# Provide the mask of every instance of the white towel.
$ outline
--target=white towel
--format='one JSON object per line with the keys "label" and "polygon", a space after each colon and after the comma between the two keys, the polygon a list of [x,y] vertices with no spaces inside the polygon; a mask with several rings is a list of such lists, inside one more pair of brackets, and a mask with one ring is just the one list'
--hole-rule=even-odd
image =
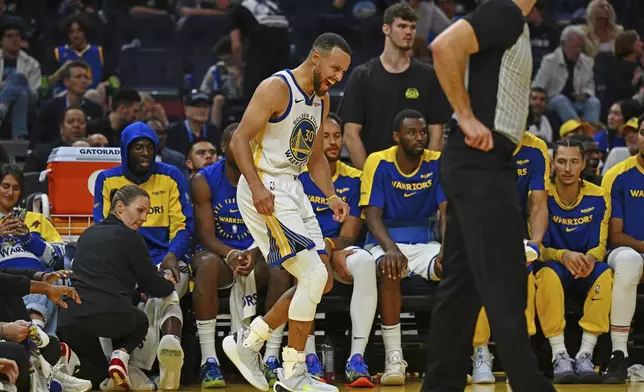
{"label": "white towel", "polygon": [[643,382],[644,380],[644,366],[640,364],[635,364],[628,368],[627,372],[628,376],[628,381],[632,383],[637,382]]}
{"label": "white towel", "polygon": [[231,294],[229,298],[231,318],[231,332],[235,332],[244,326],[248,327],[252,318],[257,314],[257,292],[255,276],[254,270],[246,277],[236,275],[234,284],[231,289]]}

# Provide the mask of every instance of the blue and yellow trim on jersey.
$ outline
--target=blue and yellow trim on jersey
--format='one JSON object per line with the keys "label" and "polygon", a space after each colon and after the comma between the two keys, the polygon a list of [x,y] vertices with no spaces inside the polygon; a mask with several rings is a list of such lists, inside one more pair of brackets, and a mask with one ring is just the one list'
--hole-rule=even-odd
{"label": "blue and yellow trim on jersey", "polygon": [[623,220],[623,232],[628,235],[639,241],[644,241],[644,221],[641,216],[644,216],[644,167],[640,164],[637,155],[627,159],[613,167],[603,176],[602,183],[602,187],[611,195],[612,211],[612,218]]}
{"label": "blue and yellow trim on jersey", "polygon": [[514,153],[513,158],[517,168],[517,191],[524,218],[528,215],[527,211],[529,192],[534,191],[545,190],[546,186],[549,182],[549,171],[550,165],[547,145],[544,141],[528,132],[525,132],[520,143]]}
{"label": "blue and yellow trim on jersey", "polygon": [[[267,226],[267,234],[269,238],[269,253],[267,257],[267,263],[271,266],[279,266],[288,259],[295,256],[298,252],[315,248],[315,243],[310,239],[304,236],[300,235],[289,229],[284,225],[274,216],[262,216]],[[326,254],[326,251],[322,252],[318,251],[318,253]]]}

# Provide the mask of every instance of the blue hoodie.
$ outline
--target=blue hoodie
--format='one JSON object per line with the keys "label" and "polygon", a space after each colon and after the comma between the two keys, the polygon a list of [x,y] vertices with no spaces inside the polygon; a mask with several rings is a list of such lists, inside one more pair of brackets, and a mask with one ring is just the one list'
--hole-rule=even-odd
{"label": "blue hoodie", "polygon": [[142,176],[137,176],[128,169],[128,146],[137,139],[144,138],[150,139],[155,144],[155,151],[158,144],[157,134],[147,125],[141,122],[136,122],[125,128],[122,133],[120,145],[122,164],[111,169],[102,172],[98,175],[95,185],[93,214],[95,223],[102,221],[108,214],[110,207],[109,195],[112,189],[118,189],[129,184],[135,184],[146,190],[150,196],[151,207],[146,221],[139,231],[146,241],[152,259],[155,264],[160,264],[168,252],[174,253],[178,259],[186,253],[193,230],[193,212],[187,189],[186,179],[176,167],[155,161],[154,156],[152,165],[146,174]]}

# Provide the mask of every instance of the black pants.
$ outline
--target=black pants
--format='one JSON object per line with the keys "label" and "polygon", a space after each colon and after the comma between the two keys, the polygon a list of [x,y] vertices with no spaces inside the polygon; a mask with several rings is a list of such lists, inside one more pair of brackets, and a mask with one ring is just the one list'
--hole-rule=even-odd
{"label": "black pants", "polygon": [[[0,358],[9,359],[15,361],[18,367],[19,373],[18,377],[16,381],[16,385],[18,392],[28,392],[30,389],[30,381],[29,372],[30,364],[29,357],[24,347],[17,343],[9,342],[0,342]],[[2,379],[8,380],[3,374]]]}
{"label": "black pants", "polygon": [[[30,321],[30,317],[25,305],[22,297],[18,296],[4,296],[0,298],[0,322],[13,322],[19,320]],[[49,335],[50,342],[47,346],[40,349],[41,354],[47,362],[53,366],[57,363],[60,358],[61,349],[59,340],[54,336]]]}
{"label": "black pants", "polygon": [[435,295],[435,306],[432,314],[428,345],[429,361],[423,391],[463,391],[466,385],[466,376],[469,367],[474,329],[481,306],[485,306],[500,358],[514,391],[554,391],[553,385],[539,372],[536,358],[531,348],[524,314],[527,298],[523,221],[516,188],[516,168],[511,160],[516,144],[494,131],[494,149],[487,153],[467,147],[464,142],[464,134],[456,129],[448,139],[441,160],[441,181],[448,200],[446,233],[444,241],[444,265],[443,276]]}
{"label": "black pants", "polygon": [[100,345],[99,337],[112,338],[114,349],[125,348],[129,354],[145,339],[149,323],[145,313],[132,305],[131,309],[120,312],[112,312],[78,319],[76,323],[64,325],[59,328],[62,338],[78,356],[81,364],[77,377],[91,381],[94,389],[99,389],[102,381],[108,377],[109,364]]}

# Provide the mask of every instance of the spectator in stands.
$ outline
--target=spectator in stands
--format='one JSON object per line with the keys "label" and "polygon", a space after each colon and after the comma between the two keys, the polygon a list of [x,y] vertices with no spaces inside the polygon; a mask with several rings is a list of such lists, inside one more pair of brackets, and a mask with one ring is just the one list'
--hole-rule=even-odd
{"label": "spectator in stands", "polygon": [[133,89],[122,88],[118,90],[112,98],[111,107],[111,112],[107,113],[101,120],[97,126],[97,131],[103,134],[108,140],[110,146],[114,147],[119,146],[121,138],[121,133],[124,128],[136,121],[138,117],[141,106],[141,98],[138,92]]}
{"label": "spectator in stands", "polygon": [[[611,299],[612,275],[610,268],[604,261],[606,255],[611,204],[610,196],[606,190],[580,178],[586,163],[582,143],[571,139],[557,141],[553,157],[554,175],[548,190],[549,222],[541,253],[543,261],[535,265],[537,287],[536,294],[536,308],[542,329],[551,346],[554,377],[553,383],[595,383],[599,380],[592,359],[598,335],[608,332]],[[574,360],[569,357],[564,340],[565,314],[565,295],[572,292],[586,295],[583,315],[579,323],[583,331],[580,348]]]}
{"label": "spectator in stands", "polygon": [[48,81],[49,85],[55,88],[56,91],[64,91],[66,86],[59,84],[67,66],[69,65],[71,61],[82,60],[88,64],[88,73],[89,79],[88,88],[97,89],[100,83],[108,79],[111,73],[110,67],[106,65],[106,59],[110,59],[101,46],[90,44],[88,38],[91,28],[89,20],[87,16],[81,14],[68,16],[62,23],[62,29],[69,40],[69,44],[56,47],[48,54],[48,58],[45,62],[46,66],[45,73],[49,74]]}
{"label": "spectator in stands", "polygon": [[642,187],[644,180],[644,174],[641,169],[644,165],[644,116],[639,118],[638,147],[637,154],[618,164],[604,174],[602,185],[611,195],[612,211],[609,227],[609,245],[612,250],[608,258],[608,263],[614,272],[614,277],[610,318],[610,326],[612,346],[612,354],[608,366],[602,375],[602,383],[622,384],[626,382],[628,369],[631,365],[627,347],[629,333],[635,311],[638,285],[641,281],[644,264],[644,225],[641,217],[644,212],[644,201]]}
{"label": "spectator in stands", "polygon": [[[360,190],[360,177],[362,172],[341,162],[340,157],[342,149],[342,122],[335,113],[330,113],[324,121],[323,145],[324,153],[329,163],[329,167],[336,193],[349,205],[350,210],[347,219],[341,223],[333,220],[333,213],[328,207],[326,197],[313,181],[307,170],[299,176],[305,193],[313,207],[325,241],[327,253],[330,257],[331,269],[329,275],[343,284],[353,284],[353,289],[350,307],[352,334],[350,354],[345,367],[346,382],[352,387],[373,387],[374,383],[363,357],[369,337],[377,306],[377,291],[376,266],[372,255],[356,245],[363,223],[359,206]],[[324,378],[324,371],[316,354],[314,334],[310,334],[306,346],[308,371],[314,376]]]}
{"label": "spectator in stands", "polygon": [[581,143],[584,153],[584,157],[586,164],[582,173],[582,179],[598,186],[601,186],[602,177],[600,174],[599,168],[601,161],[601,152],[599,148],[599,145],[592,136],[581,134],[570,136],[570,139]]}
{"label": "spectator in stands", "polygon": [[437,36],[451,24],[451,20],[434,2],[430,2],[418,0],[405,0],[406,3],[417,12],[418,18],[416,28],[416,36],[424,40],[427,47],[427,41],[431,33],[435,36]]}
{"label": "spectator in stands", "polygon": [[48,144],[56,140],[59,132],[58,124],[60,124],[65,108],[71,106],[81,108],[85,114],[85,119],[89,127],[91,134],[101,130],[97,124],[103,116],[103,111],[101,106],[90,100],[84,98],[90,78],[89,76],[90,70],[89,65],[82,60],[73,60],[68,65],[62,74],[63,82],[67,90],[64,96],[57,97],[42,103],[38,115],[30,144],[30,148],[34,148],[39,144]]}
{"label": "spectator in stands", "polygon": [[16,23],[8,22],[0,27],[0,35],[2,39],[2,49],[0,49],[0,75],[1,79],[0,86],[0,127],[10,116],[12,123],[12,139],[28,138],[28,115],[30,103],[41,85],[41,72],[39,62],[21,49],[22,26]]}
{"label": "spectator in stands", "polygon": [[189,95],[184,98],[184,104],[186,116],[186,120],[182,122],[178,122],[171,125],[166,129],[167,137],[167,146],[177,151],[186,152],[190,143],[194,140],[205,140],[209,141],[214,145],[218,147],[221,139],[219,129],[209,120],[209,113],[211,101],[208,95],[198,90],[193,90]]}
{"label": "spectator in stands", "polygon": [[592,0],[588,5],[586,9],[586,25],[584,26],[585,36],[584,53],[593,58],[601,53],[613,54],[613,46],[615,38],[623,29],[622,25],[617,25],[615,10],[608,0]]}
{"label": "spectator in stands", "polygon": [[639,125],[638,118],[634,117],[629,120],[624,124],[621,125],[619,131],[624,137],[626,146],[614,147],[610,150],[606,159],[603,169],[603,173],[606,174],[611,168],[637,154],[638,150],[638,139]]}
{"label": "spectator in stands", "polygon": [[414,10],[406,4],[395,4],[386,9],[382,28],[385,35],[384,51],[381,55],[357,67],[351,73],[339,109],[339,114],[344,122],[344,140],[352,162],[356,168],[362,169],[369,154],[389,147],[395,144],[389,129],[396,115],[404,109],[413,109],[421,112],[427,120],[430,138],[429,148],[437,150],[441,144],[442,132],[442,124],[446,123],[452,112],[431,66],[409,57],[409,51],[412,47],[417,16]]}
{"label": "spectator in stands", "polygon": [[214,51],[219,61],[208,69],[201,83],[200,90],[213,97],[211,111],[211,122],[220,128],[223,120],[223,111],[227,101],[243,99],[243,89],[242,70],[236,65],[232,56],[231,42],[229,37],[224,37],[215,46]]}
{"label": "spectator in stands", "polygon": [[[541,245],[548,225],[548,210],[546,186],[549,178],[550,162],[547,147],[544,141],[529,133],[524,133],[521,140],[518,151],[514,154],[513,161],[516,166],[517,174],[517,182],[516,187],[522,214],[525,219],[524,230],[525,236],[533,250]],[[472,383],[477,384],[495,383],[495,377],[492,371],[494,356],[490,353],[488,345],[491,335],[489,320],[483,307],[479,314],[475,329],[473,340],[474,352],[472,358]],[[528,334],[532,337],[536,332],[534,296],[535,298],[535,281],[532,262],[537,256],[536,252],[528,258],[530,249],[526,247],[528,294],[527,293],[526,321]]]}
{"label": "spectator in stands", "polygon": [[579,114],[586,122],[599,121],[600,111],[600,102],[595,96],[595,89],[593,69],[593,60],[582,52],[584,32],[580,26],[567,26],[561,34],[561,46],[551,53],[544,57],[533,83],[533,87],[539,87],[545,90],[550,100],[549,109],[555,111],[562,122],[579,118]]}
{"label": "spectator in stands", "polygon": [[[104,379],[111,376],[117,386],[130,389],[128,366],[131,353],[145,340],[148,329],[148,319],[143,311],[132,305],[132,295],[137,287],[148,295],[162,298],[174,295],[172,274],[160,275],[151,261],[145,241],[137,231],[146,222],[148,211],[153,210],[148,192],[134,185],[128,185],[112,191],[108,216],[84,231],[79,240],[73,265],[72,285],[82,294],[82,304],[70,304],[69,308],[61,313],[60,322],[61,333],[71,348],[77,353],[80,360],[79,375],[90,380],[96,390]],[[99,337],[111,338],[114,348],[109,365],[101,347]]]}
{"label": "spectator in stands", "polygon": [[[260,3],[253,1],[246,0],[238,3],[230,13],[232,28],[230,34],[232,54],[238,68],[243,70],[243,95],[245,100],[250,100],[255,90],[260,83],[274,73],[290,67],[290,23],[276,2],[272,0],[264,0]],[[229,5],[229,0],[218,0],[219,7],[226,10]]]}
{"label": "spectator in stands", "polygon": [[[199,241],[194,253],[191,264],[196,277],[193,301],[197,319],[197,330],[201,346],[201,376],[203,388],[220,387],[225,385],[215,349],[215,332],[219,301],[217,288],[224,289],[234,286],[231,294],[252,298],[257,295],[257,290],[251,291],[237,275],[250,279],[254,279],[256,284],[251,286],[262,285],[268,288],[266,303],[267,310],[271,308],[282,294],[291,286],[289,273],[285,269],[268,268],[258,247],[253,245],[253,240],[240,213],[236,200],[237,184],[241,175],[229,146],[231,138],[239,123],[234,123],[227,127],[223,135],[223,143],[227,158],[206,167],[194,176],[191,188],[195,207],[196,231]],[[274,330],[267,342],[265,358],[265,374],[275,379],[273,371],[280,367],[278,359],[284,329],[283,325]],[[248,319],[251,306],[256,309],[257,303],[252,300],[244,300],[242,307],[231,306],[232,318]],[[249,275],[254,269],[255,275]]]}
{"label": "spectator in stands", "polygon": [[604,155],[604,160],[610,150],[616,147],[622,147],[626,146],[624,135],[620,131],[620,129],[627,120],[634,117],[638,117],[641,113],[640,104],[634,100],[625,100],[611,104],[607,119],[607,129],[596,134],[595,138],[599,144],[599,146]]}
{"label": "spectator in stands", "polygon": [[[170,270],[177,283],[176,291],[180,296],[184,294],[188,283],[188,275],[180,270],[186,271],[188,266],[178,260],[188,251],[189,241],[193,231],[192,206],[188,200],[188,190],[185,177],[177,167],[156,161],[159,141],[155,131],[140,121],[126,127],[121,136],[121,152],[122,164],[99,174],[95,183],[93,216],[95,224],[106,218],[111,211],[110,196],[112,190],[135,183],[148,192],[151,198],[150,217],[143,227],[139,230],[146,240],[152,263],[161,270]],[[180,344],[180,340],[183,317],[177,301],[162,307],[160,300],[147,300],[144,306],[149,312],[151,324],[155,333],[161,332],[161,339],[146,339],[139,358],[145,369],[150,370],[157,356],[160,364],[159,389],[176,390],[179,386],[184,354]]]}
{"label": "spectator in stands", "polygon": [[107,139],[104,135],[100,134],[96,133],[98,134],[93,134],[88,136],[87,138],[87,142],[89,143],[91,147],[108,147],[109,144]]}
{"label": "spectator in stands", "polygon": [[154,118],[162,124],[164,128],[168,127],[169,123],[165,110],[161,104],[156,102],[153,96],[149,93],[140,93],[141,101],[141,108],[137,120],[140,121],[146,121]]}
{"label": "spectator in stands", "polygon": [[146,121],[147,125],[151,127],[155,132],[159,141],[156,159],[160,162],[166,163],[176,167],[185,175],[187,175],[187,169],[184,154],[178,151],[166,147],[165,144],[166,139],[165,128],[160,119],[152,118]]}
{"label": "spectator in stands", "polygon": [[379,308],[386,359],[384,373],[379,382],[384,385],[401,385],[405,383],[407,363],[403,359],[402,348],[400,344],[401,279],[416,275],[428,280],[438,280],[442,269],[442,246],[433,240],[428,221],[440,209],[442,236],[444,232],[447,201],[440,185],[438,169],[440,153],[426,149],[428,138],[427,124],[421,112],[407,109],[399,113],[393,121],[395,146],[372,154],[367,159],[361,181],[360,205],[364,210],[368,231],[365,248],[371,253],[376,261],[380,277],[379,288]]}
{"label": "spectator in stands", "polygon": [[[211,142],[200,140],[194,140],[189,147],[187,153],[185,163],[188,169],[190,179],[192,179],[197,172],[203,168],[211,165],[218,161],[217,150]],[[222,149],[224,154],[226,149]]]}
{"label": "spectator in stands", "polygon": [[77,140],[86,136],[86,131],[87,127],[85,114],[81,108],[73,106],[64,107],[63,115],[59,122],[59,137],[50,143],[38,145],[29,155],[25,164],[24,171],[28,173],[33,172],[38,172],[45,170],[49,156],[53,149],[63,146],[71,146]]}
{"label": "spectator in stands", "polygon": [[640,90],[644,85],[644,81],[642,77],[643,68],[640,62],[644,53],[644,45],[636,31],[632,30],[620,32],[615,39],[614,47],[617,60],[615,67],[612,71],[615,77],[614,82],[615,96],[618,100],[627,99],[632,99]]}
{"label": "spectator in stands", "polygon": [[593,130],[592,126],[588,123],[584,121],[580,121],[573,119],[567,121],[560,126],[559,135],[561,139],[567,138],[579,134],[586,134],[591,135],[593,134]]}
{"label": "spectator in stands", "polygon": [[545,114],[547,107],[547,93],[543,88],[537,87],[532,87],[529,100],[530,108],[530,121],[528,125],[528,131],[538,137],[551,144],[553,140],[553,132],[552,127],[548,118]]}
{"label": "spectator in stands", "polygon": [[544,15],[546,4],[546,0],[538,0],[530,12],[526,17],[530,32],[530,36],[533,60],[533,76],[535,75],[544,56],[556,50],[559,43],[559,33],[557,29],[544,20]]}

